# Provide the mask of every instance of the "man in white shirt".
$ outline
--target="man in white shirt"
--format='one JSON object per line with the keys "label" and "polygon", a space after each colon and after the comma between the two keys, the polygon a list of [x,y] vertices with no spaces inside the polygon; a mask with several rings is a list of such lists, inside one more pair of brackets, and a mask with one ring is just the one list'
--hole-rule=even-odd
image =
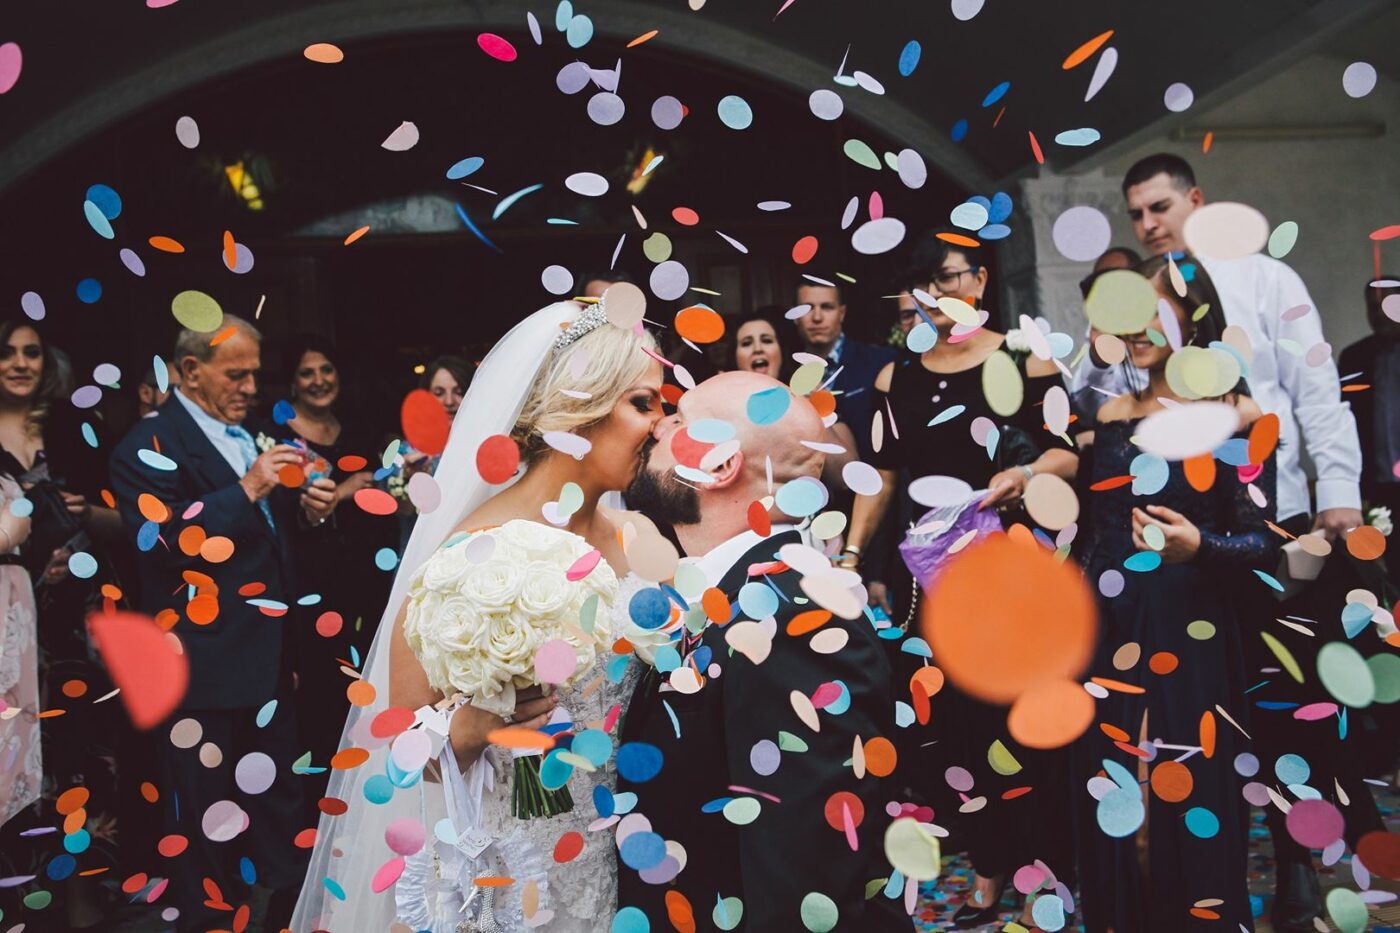
{"label": "man in white shirt", "polygon": [[[1329,348],[1316,351],[1317,366],[1309,364],[1310,349],[1325,345],[1319,312],[1300,277],[1287,265],[1261,253],[1234,260],[1197,259],[1214,282],[1228,323],[1245,331],[1253,352],[1246,379],[1251,393],[1262,409],[1280,417],[1276,500],[1278,524],[1294,536],[1313,530],[1335,541],[1363,522],[1359,482],[1362,461],[1356,422],[1349,405],[1342,401],[1338,373]],[[1206,202],[1189,163],[1176,155],[1158,154],[1139,160],[1124,176],[1123,193],[1136,236],[1151,254],[1182,253],[1188,249],[1183,233],[1187,218]],[[1271,912],[1274,929],[1290,933],[1314,929],[1313,920],[1321,914],[1320,890],[1309,851],[1291,838],[1279,807],[1264,807],[1275,848],[1276,890]],[[1315,737],[1282,714],[1265,713],[1251,725],[1259,757],[1271,762],[1285,752],[1301,753],[1313,765],[1312,784],[1330,799],[1333,785],[1349,785],[1356,806],[1346,809],[1349,832],[1366,821],[1359,808],[1372,803],[1368,791],[1344,770],[1325,774],[1339,753],[1314,751]],[[1115,395],[1128,390],[1121,367],[1098,369],[1087,356],[1075,374],[1073,390],[1094,386]],[[1261,597],[1259,617],[1296,613],[1314,619],[1340,608],[1274,603]],[[1243,639],[1250,674],[1276,663],[1256,635]],[[1304,446],[1316,469],[1316,514],[1299,456]],[[1254,699],[1278,699],[1282,696],[1263,692]],[[1311,646],[1304,641],[1293,653],[1306,652]],[[1306,670],[1312,658],[1299,657]],[[1145,373],[1136,385],[1146,385]]]}
{"label": "man in white shirt", "polygon": [[[1246,331],[1254,354],[1247,377],[1251,393],[1263,410],[1279,416],[1280,440],[1277,451],[1277,512],[1280,524],[1295,534],[1312,529],[1334,540],[1363,523],[1359,485],[1361,456],[1355,421],[1348,404],[1341,401],[1338,371],[1329,351],[1319,365],[1310,365],[1305,358],[1309,350],[1324,342],[1320,314],[1300,277],[1288,266],[1261,253],[1236,260],[1200,260],[1220,295],[1227,322]],[[1158,154],[1139,161],[1126,173],[1122,189],[1138,240],[1154,255],[1188,250],[1182,232],[1187,218],[1206,201],[1188,162],[1174,155]],[[1075,389],[1091,383],[1116,394],[1127,390],[1120,369],[1095,370],[1087,357],[1076,375]],[[1316,469],[1316,511],[1310,498],[1299,455],[1304,446]],[[1307,305],[1307,313],[1292,310]]]}

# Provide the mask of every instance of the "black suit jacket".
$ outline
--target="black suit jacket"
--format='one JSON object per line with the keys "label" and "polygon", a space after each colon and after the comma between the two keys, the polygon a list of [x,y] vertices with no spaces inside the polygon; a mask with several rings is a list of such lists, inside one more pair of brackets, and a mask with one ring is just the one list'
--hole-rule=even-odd
{"label": "black suit jacket", "polygon": [[[703,674],[712,662],[722,670],[719,677],[707,677],[699,693],[659,692],[660,676],[648,670],[632,699],[619,740],[654,744],[664,755],[659,775],[641,784],[619,780],[619,788],[638,794],[634,812],[647,816],[655,833],[684,847],[687,864],[671,884],[650,885],[624,863],[620,867],[618,907],[633,906],[645,911],[654,929],[668,928],[666,895],[674,889],[689,901],[698,930],[712,930],[716,898],[738,897],[743,902],[743,930],[760,931],[804,930],[800,909],[806,895],[819,891],[837,904],[840,930],[909,931],[913,925],[900,906],[880,893],[866,900],[866,884],[891,876],[883,851],[887,802],[895,788],[869,774],[858,780],[849,762],[857,735],[864,741],[894,733],[894,705],[889,664],[871,626],[863,619],[852,622],[833,617],[823,628],[846,630],[849,642],[835,654],[818,654],[808,647],[813,635],[788,636],[786,623],[815,604],[800,604],[799,574],[783,568],[766,577],[782,594],[771,652],[758,666],[724,642],[727,626],[710,625],[692,654]],[[840,680],[849,691],[850,707],[840,714],[817,711],[820,731],[814,731],[795,713],[790,694],[796,691],[810,698],[822,684]],[[773,563],[778,547],[801,539],[794,533],[772,537],[748,552],[719,584],[735,606],[751,565]],[[843,832],[831,828],[824,814],[828,799],[839,790],[856,794],[865,812],[857,830],[859,851],[852,851]],[[789,747],[805,743],[806,751],[784,750],[775,773],[759,774],[751,757],[756,744],[764,740]],[[726,797],[759,799],[762,811],[750,824],[734,825],[718,809]]]}
{"label": "black suit jacket", "polygon": [[[175,609],[181,616],[173,628],[190,659],[190,685],[181,707],[189,709],[256,708],[275,696],[284,677],[283,622],[290,614],[263,610],[247,601],[252,598],[291,605],[295,599],[284,540],[298,517],[294,493],[281,488],[268,498],[279,530],[275,534],[259,508],[247,498],[236,473],[173,395],[153,417],[140,420],[115,448],[110,465],[111,483],[124,524],[134,537],[146,521],[138,506],[138,496],[149,492],[171,510],[173,516],[161,526],[161,540],[138,557],[142,612],[153,616],[165,609]],[[184,572],[207,574],[217,584],[218,616],[207,625],[192,624],[185,611],[191,594]],[[225,536],[234,542],[233,554],[220,564],[184,554],[177,540],[187,525],[199,525],[208,537]],[[139,459],[138,450],[155,450],[158,443],[159,452],[177,464],[174,470],[158,470]],[[238,589],[254,582],[266,586],[257,596],[242,596]],[[243,425],[256,438],[261,429],[273,437],[273,428],[249,421]],[[202,510],[187,522],[182,516],[193,503],[202,502]]]}
{"label": "black suit jacket", "polygon": [[876,403],[875,381],[883,367],[896,359],[897,354],[894,348],[872,345],[847,338],[842,348],[839,365],[842,369],[830,387],[836,393],[837,412],[841,421],[847,424],[854,433],[862,460],[868,462],[872,453],[870,431]]}

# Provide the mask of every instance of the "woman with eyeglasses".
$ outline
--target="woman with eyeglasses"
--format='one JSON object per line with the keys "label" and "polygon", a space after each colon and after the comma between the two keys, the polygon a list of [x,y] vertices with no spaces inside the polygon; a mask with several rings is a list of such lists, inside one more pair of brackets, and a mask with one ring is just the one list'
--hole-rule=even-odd
{"label": "woman with eyeglasses", "polygon": [[[885,416],[884,444],[873,460],[883,480],[881,492],[856,499],[843,567],[854,568],[895,495],[898,470],[907,469],[911,478],[935,475],[953,477],[984,493],[980,509],[1017,505],[1033,475],[1047,471],[1068,480],[1076,474],[1077,458],[1067,445],[1045,431],[1038,403],[1061,379],[1053,363],[1018,351],[1011,352],[1024,387],[1024,402],[1009,418],[995,413],[985,396],[983,367],[994,354],[1007,350],[1007,335],[988,327],[994,319],[983,306],[989,283],[988,268],[978,248],[956,245],[930,233],[917,248],[907,279],[926,338],[929,325],[935,330],[933,346],[918,355],[906,354],[879,374],[877,407]],[[1006,732],[1006,709],[977,702],[946,684],[935,699],[930,726],[920,728],[924,760],[917,769],[927,785],[920,789],[934,804],[936,823],[961,829],[977,874],[974,889],[952,919],[960,929],[996,921],[1002,892],[1017,869],[1041,859],[1063,880],[1072,874],[1067,798],[1060,794],[1066,769],[1064,754],[1033,752],[1019,747]],[[893,583],[897,625],[914,618],[920,593],[901,566],[902,580]],[[942,783],[951,768],[963,769],[975,778],[967,797],[986,797],[985,807],[969,808]],[[1021,761],[1023,771],[1008,777],[989,768],[988,748],[997,738]],[[1024,785],[1034,791],[1008,800],[1001,795]],[[960,305],[940,308],[938,299],[957,299]],[[999,438],[994,447],[984,442],[991,431]],[[910,334],[918,347],[919,325]]]}

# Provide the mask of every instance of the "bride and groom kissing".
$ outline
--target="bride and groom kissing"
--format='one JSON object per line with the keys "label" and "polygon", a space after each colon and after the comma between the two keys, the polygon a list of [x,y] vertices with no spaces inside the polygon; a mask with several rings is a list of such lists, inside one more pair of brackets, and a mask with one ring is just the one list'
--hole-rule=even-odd
{"label": "bride and groom kissing", "polygon": [[[623,283],[596,305],[554,304],[519,323],[485,358],[462,405],[436,478],[442,500],[416,524],[364,672],[378,699],[352,711],[340,744],[369,752],[364,764],[334,772],[327,798],[343,802],[322,815],[293,931],[688,930],[909,930],[905,888],[885,860],[885,838],[896,791],[865,765],[862,746],[892,739],[895,707],[887,655],[851,593],[827,596],[832,587],[859,588],[852,574],[820,568],[801,515],[784,515],[778,506],[813,497],[775,495],[790,482],[820,487],[822,420],[811,403],[765,375],[726,372],[682,393],[674,414],[662,415],[662,369],[651,337],[639,326],[643,296]],[[598,500],[620,488],[633,512],[609,511]],[[686,557],[657,532],[654,521],[671,527]]]}

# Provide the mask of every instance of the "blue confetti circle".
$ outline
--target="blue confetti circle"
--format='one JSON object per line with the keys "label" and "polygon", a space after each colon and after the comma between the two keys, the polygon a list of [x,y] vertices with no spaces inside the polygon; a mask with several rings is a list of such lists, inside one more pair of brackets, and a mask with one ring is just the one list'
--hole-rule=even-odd
{"label": "blue confetti circle", "polygon": [[749,128],[753,121],[753,112],[751,106],[742,98],[736,95],[728,95],[720,100],[717,110],[720,120],[726,127],[736,130],[743,130]]}
{"label": "blue confetti circle", "polygon": [[46,867],[46,874],[52,881],[61,881],[69,877],[76,868],[76,860],[72,854],[64,853],[53,858]]}
{"label": "blue confetti circle", "polygon": [[1281,782],[1288,785],[1295,784],[1305,784],[1310,776],[1310,765],[1302,756],[1291,753],[1280,756],[1275,763],[1275,774]]}
{"label": "blue confetti circle", "polygon": [[389,547],[385,547],[378,550],[374,557],[374,562],[377,568],[384,572],[392,571],[397,567],[399,559],[398,555],[394,548]]}
{"label": "blue confetti circle", "polygon": [[921,56],[921,44],[916,40],[910,40],[904,47],[901,52],[898,63],[899,74],[904,77],[909,77],[918,66]]}
{"label": "blue confetti circle", "polygon": [[79,282],[76,288],[76,293],[79,300],[86,304],[92,304],[98,301],[102,294],[102,285],[96,278],[85,278]]}
{"label": "blue confetti circle", "polygon": [[645,870],[658,865],[666,856],[665,840],[655,832],[639,831],[631,834],[624,840],[619,848],[619,856],[622,862],[634,870]]}
{"label": "blue confetti circle", "polygon": [[652,744],[640,742],[629,742],[619,747],[616,757],[616,766],[619,776],[630,783],[644,783],[654,778],[661,770],[663,762],[663,754],[659,748]]}
{"label": "blue confetti circle", "polygon": [[113,220],[119,216],[122,210],[122,201],[117,192],[109,186],[104,184],[94,184],[87,189],[85,200],[92,203],[108,221]]}
{"label": "blue confetti circle", "polygon": [[636,592],[629,603],[629,614],[632,620],[643,629],[652,630],[659,628],[670,619],[670,603],[664,592],[655,587],[649,587]]}
{"label": "blue confetti circle", "polygon": [[752,620],[762,620],[772,615],[777,611],[779,604],[778,597],[767,584],[760,582],[748,582],[739,590],[738,600],[741,611]]}
{"label": "blue confetti circle", "polygon": [[1003,98],[1011,87],[1011,81],[1003,81],[992,89],[986,96],[982,102],[982,108],[991,107]]}
{"label": "blue confetti circle", "polygon": [[600,818],[606,819],[614,814],[615,810],[614,797],[607,787],[599,784],[594,786],[593,795],[593,802]]}
{"label": "blue confetti circle", "polygon": [[137,535],[137,547],[142,552],[148,552],[156,545],[161,530],[157,523],[147,520],[140,528]]}
{"label": "blue confetti circle", "polygon": [[364,797],[372,804],[385,804],[393,797],[394,787],[386,775],[379,774],[372,776],[366,780],[363,789]]}
{"label": "blue confetti circle", "polygon": [[240,860],[239,867],[240,875],[245,884],[252,885],[256,883],[257,879],[257,874],[255,866],[252,860],[246,856],[242,856]]}
{"label": "blue confetti circle", "polygon": [[749,420],[756,425],[768,425],[779,421],[787,411],[791,403],[791,393],[786,386],[777,386],[772,388],[761,390],[750,395],[747,401],[746,409]]}
{"label": "blue confetti circle", "polygon": [[1201,807],[1195,807],[1187,811],[1185,818],[1186,827],[1191,833],[1199,838],[1206,839],[1212,838],[1217,835],[1220,825],[1218,817],[1211,811]]}
{"label": "blue confetti circle", "polygon": [[75,855],[80,854],[88,849],[91,843],[91,837],[87,830],[81,828],[73,833],[66,835],[63,841],[63,846],[66,851]]}
{"label": "blue confetti circle", "polygon": [[638,908],[629,906],[620,909],[614,916],[611,928],[611,933],[650,933],[650,922],[645,913]]}
{"label": "blue confetti circle", "polygon": [[272,412],[272,417],[275,423],[280,426],[286,424],[291,420],[296,417],[296,411],[291,402],[285,399],[279,399],[274,405]]}
{"label": "blue confetti circle", "polygon": [[969,127],[968,121],[964,118],[955,122],[951,130],[950,135],[953,142],[961,142],[967,135]]}
{"label": "blue confetti circle", "polygon": [[11,501],[10,508],[11,513],[17,517],[27,517],[33,514],[34,507],[32,501],[22,497]]}
{"label": "blue confetti circle", "polygon": [[87,552],[80,551],[74,553],[69,557],[68,566],[70,573],[81,579],[89,579],[97,572],[98,566],[97,560]]}

